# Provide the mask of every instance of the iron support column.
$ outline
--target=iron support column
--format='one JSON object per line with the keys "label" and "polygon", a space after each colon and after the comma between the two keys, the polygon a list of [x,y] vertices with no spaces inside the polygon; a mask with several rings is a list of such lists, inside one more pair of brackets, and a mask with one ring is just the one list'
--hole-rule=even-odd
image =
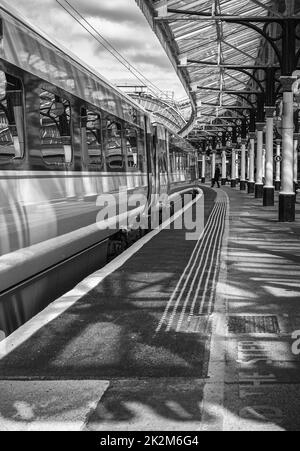
{"label": "iron support column", "polygon": [[279,222],[295,222],[295,204],[296,198],[294,190],[294,143],[293,139],[294,129],[294,117],[293,106],[294,96],[292,90],[293,84],[297,79],[293,77],[285,76],[280,78],[283,86],[283,107],[282,130],[282,143],[283,147],[282,151],[283,155],[282,172],[282,190],[279,197]]}
{"label": "iron support column", "polygon": [[250,194],[254,194],[255,192],[255,133],[250,133],[250,142],[249,163],[249,173],[248,192]]}
{"label": "iron support column", "polygon": [[223,149],[222,152],[222,185],[225,186],[227,181],[227,162],[226,149]]}
{"label": "iron support column", "polygon": [[236,153],[235,166],[236,176],[235,174],[237,184],[239,184],[240,180],[239,167],[240,158],[239,157],[239,153],[238,151],[234,152]]}
{"label": "iron support column", "polygon": [[265,183],[264,181],[266,177],[266,150],[263,144],[262,162],[262,166],[263,178],[263,183]]}
{"label": "iron support column", "polygon": [[246,189],[246,141],[242,142],[241,153],[241,174],[240,189],[241,191],[245,191]]}
{"label": "iron support column", "polygon": [[212,152],[211,163],[211,176],[212,182],[215,176],[216,166],[216,152],[214,151]]}
{"label": "iron support column", "polygon": [[259,199],[263,198],[263,133],[265,124],[263,123],[257,123],[257,147],[256,168],[256,175],[255,194],[255,198]]}
{"label": "iron support column", "polygon": [[246,177],[246,181],[249,181],[250,171],[250,155],[249,148],[248,146],[247,153],[247,164]]}
{"label": "iron support column", "polygon": [[206,155],[204,152],[202,155],[202,172],[201,183],[205,183],[206,179]]}
{"label": "iron support column", "polygon": [[299,118],[299,114],[298,107],[297,109],[294,113],[294,124],[295,128],[294,135],[294,184],[295,192],[297,195],[298,187],[299,187],[298,182],[298,147],[300,135]]}
{"label": "iron support column", "polygon": [[274,116],[275,108],[271,107],[266,107],[266,150],[265,173],[265,181],[266,181],[264,189],[263,205],[267,207],[270,206],[274,206],[275,200],[274,175],[274,153],[273,148],[274,140],[273,142],[274,130]]}
{"label": "iron support column", "polygon": [[276,145],[276,170],[275,189],[276,191],[280,191],[281,187],[281,140],[277,140]]}
{"label": "iron support column", "polygon": [[232,163],[231,180],[231,187],[234,188],[236,187],[237,180],[236,179],[236,150],[234,149],[232,149]]}
{"label": "iron support column", "polygon": [[294,134],[294,188],[297,195],[298,185],[298,147],[300,134]]}

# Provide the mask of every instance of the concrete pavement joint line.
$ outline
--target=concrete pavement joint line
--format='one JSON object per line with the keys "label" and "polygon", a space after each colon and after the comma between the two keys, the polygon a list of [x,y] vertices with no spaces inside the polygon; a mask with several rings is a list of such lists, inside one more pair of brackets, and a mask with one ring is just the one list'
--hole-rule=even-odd
{"label": "concrete pavement joint line", "polygon": [[[85,279],[72,290],[61,297],[48,306],[48,307],[18,329],[7,338],[0,342],[0,360],[1,360],[34,335],[37,331],[41,329],[49,323],[56,319],[80,300],[83,296],[87,294],[87,286],[90,292],[95,288],[105,279],[114,272],[120,268],[134,255],[163,230],[174,222],[203,197],[203,191],[197,187],[198,194],[195,199],[188,203],[182,210],[178,212],[171,218],[165,221],[158,229],[153,231],[146,235],[109,264]],[[187,192],[187,189],[175,194]]]}
{"label": "concrete pavement joint line", "polygon": [[[202,421],[200,431],[218,431],[223,430],[225,414],[226,414],[224,407],[225,383],[227,334],[226,320],[228,309],[228,270],[227,261],[229,242],[229,233],[230,225],[229,221],[230,211],[230,204],[227,192],[223,191],[226,199],[227,207],[225,213],[225,222],[224,233],[222,239],[221,262],[222,260],[216,291],[216,295],[215,312],[212,316],[212,338],[208,371],[209,383],[205,383],[202,405]],[[213,422],[211,418],[216,418]]]}
{"label": "concrete pavement joint line", "polygon": [[96,408],[100,399],[109,387],[109,382],[88,380],[82,381],[74,381],[70,380],[60,381],[0,381],[0,402],[1,406],[0,421],[0,431],[81,431],[85,429],[88,420],[91,414]]}
{"label": "concrete pavement joint line", "polygon": [[[201,239],[207,234],[207,230],[204,230],[201,234],[196,244],[192,254],[188,263],[182,274],[178,283],[170,299],[169,300],[163,315],[157,328],[155,333],[158,333],[165,321],[170,308],[173,302],[182,282],[188,272],[188,277],[186,281],[182,290],[185,290],[188,282],[188,279],[194,268],[201,249]],[[214,217],[216,213],[216,205],[215,205],[205,229],[207,229],[209,224],[211,223],[212,217]],[[192,267],[189,271],[189,269],[192,264]],[[195,258],[196,251],[197,253],[196,258]]]}
{"label": "concrete pavement joint line", "polygon": [[[203,237],[203,239],[199,248],[192,268],[189,273],[179,297],[178,297],[171,316],[167,330],[167,331],[171,330],[172,325],[173,321],[181,300],[183,296],[192,275],[193,270],[196,269],[191,285],[182,309],[181,316],[179,320],[177,328],[177,332],[179,332],[184,319],[184,315],[187,307],[194,288],[195,283],[202,267],[203,260],[206,253],[207,247],[210,242],[210,239],[214,231],[215,223],[218,217],[219,210],[219,206],[220,205],[216,204],[217,207],[215,211],[214,216],[207,229]],[[199,255],[201,250],[202,250],[200,262],[198,262]],[[190,317],[194,315],[190,315]]]}

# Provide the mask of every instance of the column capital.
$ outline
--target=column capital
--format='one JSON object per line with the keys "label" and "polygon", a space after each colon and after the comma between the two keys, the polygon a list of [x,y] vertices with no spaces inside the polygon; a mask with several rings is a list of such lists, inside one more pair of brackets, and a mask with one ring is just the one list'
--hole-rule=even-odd
{"label": "column capital", "polygon": [[254,132],[250,132],[249,134],[249,138],[255,140],[256,136],[256,133]]}
{"label": "column capital", "polygon": [[264,131],[265,125],[267,125],[263,122],[258,122],[257,121],[256,126],[257,131]]}
{"label": "column capital", "polygon": [[300,138],[300,133],[294,133],[294,140],[299,140]]}
{"label": "column capital", "polygon": [[279,145],[280,144],[281,146],[282,140],[281,138],[277,138],[275,141],[277,142],[275,143]]}
{"label": "column capital", "polygon": [[266,106],[265,108],[266,118],[274,118],[274,114],[276,110],[276,107],[272,106]]}
{"label": "column capital", "polygon": [[280,79],[280,81],[283,87],[284,92],[292,92],[293,88],[293,84],[297,81],[297,77],[289,76],[281,76]]}

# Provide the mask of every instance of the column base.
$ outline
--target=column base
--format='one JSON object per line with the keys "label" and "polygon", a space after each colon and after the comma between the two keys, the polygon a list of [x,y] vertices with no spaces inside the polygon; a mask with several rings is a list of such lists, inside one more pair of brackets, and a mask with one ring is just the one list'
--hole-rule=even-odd
{"label": "column base", "polygon": [[258,199],[262,199],[263,197],[263,193],[264,185],[262,184],[255,184],[255,198]]}
{"label": "column base", "polygon": [[232,179],[231,182],[231,188],[236,188],[236,179]]}
{"label": "column base", "polygon": [[245,191],[246,189],[246,184],[247,186],[246,181],[240,181],[240,189],[241,191]]}
{"label": "column base", "polygon": [[280,191],[281,189],[281,181],[275,181],[275,189],[276,191]]}
{"label": "column base", "polygon": [[221,185],[224,186],[227,184],[227,179],[222,179],[221,181]]}
{"label": "column base", "polygon": [[254,194],[255,192],[255,183],[253,182],[248,182],[248,194]]}
{"label": "column base", "polygon": [[264,187],[263,192],[263,206],[266,207],[270,207],[275,205],[275,188],[273,187]]}
{"label": "column base", "polygon": [[279,222],[295,222],[296,216],[295,208],[296,202],[296,196],[293,194],[280,194],[279,199]]}
{"label": "column base", "polygon": [[203,176],[201,179],[201,183],[205,184],[206,180]]}

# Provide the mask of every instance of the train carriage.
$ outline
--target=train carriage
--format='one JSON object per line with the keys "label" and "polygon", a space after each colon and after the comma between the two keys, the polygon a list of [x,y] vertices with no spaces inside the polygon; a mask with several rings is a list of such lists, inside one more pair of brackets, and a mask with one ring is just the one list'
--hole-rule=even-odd
{"label": "train carriage", "polygon": [[[108,243],[115,230],[100,230],[96,222],[98,212],[97,199],[104,194],[114,195],[117,203],[120,188],[129,194],[142,194],[145,203],[126,212],[129,222],[144,212],[153,193],[170,192],[179,184],[188,185],[195,176],[189,170],[190,159],[194,153],[191,148],[181,149],[179,139],[176,146],[170,132],[159,124],[151,124],[151,116],[136,103],[92,70],[51,41],[15,13],[2,6],[0,10],[0,209],[0,330],[9,333],[66,290],[106,261]],[[118,209],[124,211],[124,206],[118,205]]]}

